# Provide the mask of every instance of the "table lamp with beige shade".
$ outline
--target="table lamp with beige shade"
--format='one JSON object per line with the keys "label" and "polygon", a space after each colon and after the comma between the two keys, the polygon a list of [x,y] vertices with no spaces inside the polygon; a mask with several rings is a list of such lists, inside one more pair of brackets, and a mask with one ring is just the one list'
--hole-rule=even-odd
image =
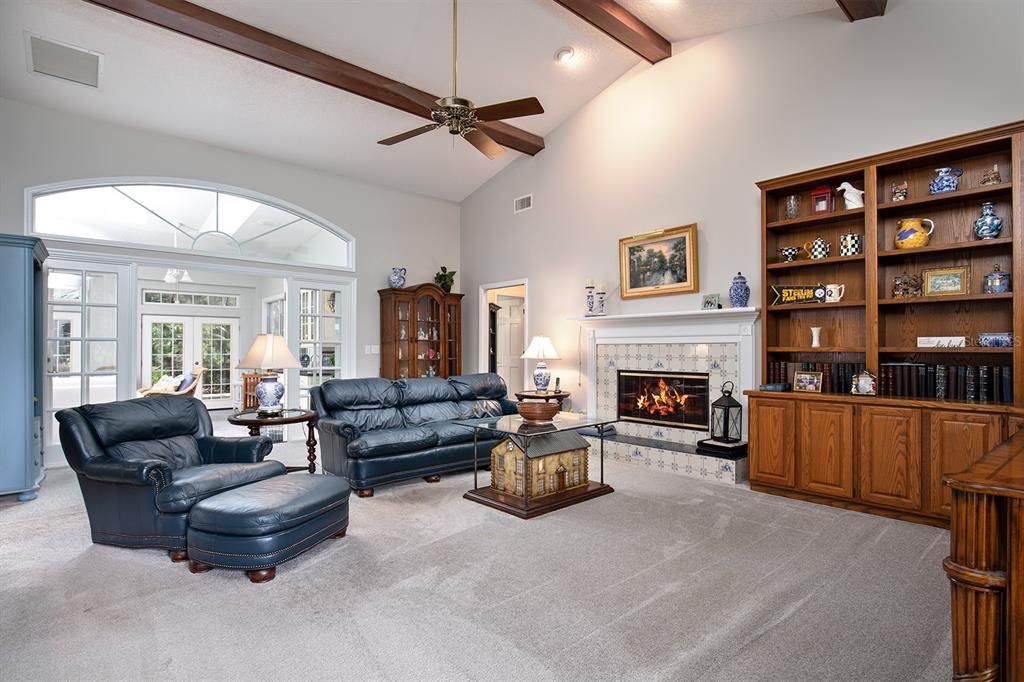
{"label": "table lamp with beige shade", "polygon": [[300,364],[289,349],[283,335],[266,333],[258,335],[248,351],[238,364],[238,369],[257,369],[270,373],[255,387],[255,395],[259,403],[258,411],[261,416],[273,416],[281,414],[283,407],[282,401],[285,391],[284,385],[278,381],[277,373],[282,370],[299,368]]}
{"label": "table lamp with beige shade", "polygon": [[550,383],[551,374],[546,365],[546,360],[556,360],[560,358],[549,337],[539,336],[534,336],[526,350],[520,358],[538,360],[534,371],[533,378],[536,390],[540,393],[546,392]]}

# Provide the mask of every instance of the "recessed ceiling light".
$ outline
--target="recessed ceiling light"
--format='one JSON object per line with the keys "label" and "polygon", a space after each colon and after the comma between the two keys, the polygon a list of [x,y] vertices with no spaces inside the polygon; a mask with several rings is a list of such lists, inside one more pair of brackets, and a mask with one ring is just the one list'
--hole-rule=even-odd
{"label": "recessed ceiling light", "polygon": [[568,63],[573,60],[575,53],[573,47],[566,46],[557,50],[554,57],[557,62],[563,63]]}

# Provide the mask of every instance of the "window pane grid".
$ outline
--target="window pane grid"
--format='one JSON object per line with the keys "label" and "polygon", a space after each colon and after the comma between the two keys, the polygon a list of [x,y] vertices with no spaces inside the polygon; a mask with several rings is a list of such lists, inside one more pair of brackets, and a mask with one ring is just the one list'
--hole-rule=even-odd
{"label": "window pane grid", "polygon": [[183,323],[156,322],[151,324],[151,348],[152,368],[150,380],[153,384],[164,375],[176,376],[183,373],[184,367],[184,356]]}

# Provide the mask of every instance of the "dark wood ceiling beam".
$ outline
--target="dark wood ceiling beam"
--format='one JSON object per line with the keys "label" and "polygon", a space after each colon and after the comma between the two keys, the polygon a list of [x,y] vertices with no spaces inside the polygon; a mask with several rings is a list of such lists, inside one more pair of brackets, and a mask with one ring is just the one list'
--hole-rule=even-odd
{"label": "dark wood ceiling beam", "polygon": [[[391,89],[402,83],[184,0],[85,0],[92,3],[202,41],[417,116],[430,119],[430,110],[421,103]],[[482,123],[477,126],[502,145],[533,156],[544,148],[543,138],[505,123]],[[425,98],[438,99],[435,95],[414,89]]]}
{"label": "dark wood ceiling beam", "polygon": [[558,3],[637,54],[652,64],[672,56],[672,48],[670,42],[626,9],[612,0],[554,0]]}
{"label": "dark wood ceiling beam", "polygon": [[835,0],[850,22],[854,22],[858,20],[879,16],[883,16],[886,8],[887,0]]}

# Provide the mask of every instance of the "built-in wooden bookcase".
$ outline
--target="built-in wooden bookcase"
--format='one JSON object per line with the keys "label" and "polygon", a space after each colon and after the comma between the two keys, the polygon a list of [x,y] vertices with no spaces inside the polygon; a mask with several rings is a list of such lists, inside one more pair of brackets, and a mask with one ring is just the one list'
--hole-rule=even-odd
{"label": "built-in wooden bookcase", "polygon": [[[941,476],[962,470],[1024,424],[1024,252],[1024,121],[757,183],[762,192],[763,382],[770,383],[772,363],[856,363],[877,375],[885,363],[1012,368],[1012,401],[994,402],[849,395],[850,387],[833,385],[833,394],[750,392],[750,485],[757,490],[945,526],[949,511]],[[953,266],[970,267],[970,291],[965,295],[894,298],[892,284],[897,275]],[[840,303],[772,305],[771,284],[845,284],[845,295]],[[864,191],[864,208],[845,209],[842,195],[836,195],[833,211],[813,213],[810,191],[825,184],[834,189],[845,181]],[[897,250],[894,243],[899,219],[928,218],[936,225],[927,248]],[[998,239],[978,240],[972,230],[984,202],[992,202],[1004,225]],[[786,245],[798,247],[820,236],[831,244],[829,257],[813,261],[803,252],[795,262],[784,262],[778,250]],[[940,167],[963,169],[957,191],[930,195],[929,184]],[[997,266],[1012,274],[1012,293],[983,294],[983,277]],[[966,348],[918,349],[918,336],[966,336]],[[1016,342],[1011,348],[976,347],[979,332],[1013,332]],[[839,257],[839,236],[848,233],[863,235],[861,254]],[[786,196],[801,196],[800,216],[786,218]],[[891,185],[907,183],[907,198],[893,202]],[[998,165],[1000,184],[981,184],[985,173]],[[810,327],[822,327],[821,348],[812,348]]]}
{"label": "built-in wooden bookcase", "polygon": [[[760,183],[762,207],[764,350],[762,368],[766,384],[771,361],[862,363],[877,375],[880,363],[906,361],[1014,366],[1014,401],[1024,402],[1024,350],[1013,348],[980,348],[973,345],[978,332],[1010,332],[1024,338],[1024,293],[982,294],[983,278],[997,265],[1014,275],[1014,283],[1024,287],[1021,259],[1021,169],[1018,161],[1024,124],[1001,127]],[[964,296],[893,298],[892,281],[899,274],[953,266],[970,267],[970,292]],[[845,295],[840,303],[770,305],[771,284],[845,284]],[[845,209],[842,196],[836,196],[833,212],[812,213],[810,191],[823,184],[834,188],[844,181],[864,190],[864,208]],[[912,217],[930,219],[936,225],[928,247],[899,251],[894,245],[898,220]],[[992,202],[1004,225],[999,239],[976,240],[972,230],[983,202]],[[785,246],[800,247],[819,236],[831,243],[830,257],[813,261],[804,252],[795,262],[783,262],[778,250]],[[928,193],[936,168],[946,166],[964,170],[958,191],[941,194]],[[924,351],[916,347],[918,336],[967,336],[968,348]],[[839,235],[852,232],[863,236],[863,254],[838,256]],[[802,197],[800,217],[785,219],[785,197],[792,195]],[[999,185],[981,185],[984,173],[997,165],[1003,179]],[[892,201],[892,184],[908,183],[906,200]],[[810,327],[822,327],[821,348],[811,348]]]}

